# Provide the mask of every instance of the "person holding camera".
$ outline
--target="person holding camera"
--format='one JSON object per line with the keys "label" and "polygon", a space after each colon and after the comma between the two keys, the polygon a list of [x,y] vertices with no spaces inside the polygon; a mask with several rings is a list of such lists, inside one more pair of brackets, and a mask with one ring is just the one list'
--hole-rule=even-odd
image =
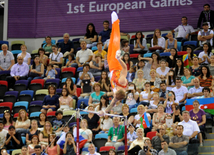
{"label": "person holding camera", "polygon": [[63,150],[63,154],[66,155],[75,155],[76,153],[76,146],[74,140],[74,138],[71,132],[68,132],[66,135],[64,146]]}
{"label": "person holding camera", "polygon": [[129,84],[128,82],[128,89],[126,91],[126,99],[125,103],[129,106],[129,109],[135,108],[137,105],[137,101],[139,97],[139,94],[137,90],[136,92],[136,86],[135,84],[130,82]]}
{"label": "person holding camera", "polygon": [[147,139],[143,142],[145,143],[143,149],[139,151],[138,155],[157,155],[158,154],[156,150],[154,149],[153,148],[151,142],[151,140],[149,139]]}

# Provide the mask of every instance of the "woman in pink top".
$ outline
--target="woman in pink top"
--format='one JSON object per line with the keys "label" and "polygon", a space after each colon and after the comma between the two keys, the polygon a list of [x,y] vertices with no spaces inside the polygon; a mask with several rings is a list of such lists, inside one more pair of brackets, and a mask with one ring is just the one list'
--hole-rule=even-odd
{"label": "woman in pink top", "polygon": [[14,123],[11,115],[11,114],[9,110],[5,110],[4,112],[3,121],[4,129],[8,131],[8,129],[12,124],[14,127],[15,123],[15,121]]}
{"label": "woman in pink top", "polygon": [[69,110],[73,108],[73,100],[71,96],[69,96],[69,93],[67,89],[65,88],[63,88],[62,91],[62,95],[59,99],[59,103],[60,107],[58,110],[64,111],[65,110]]}
{"label": "woman in pink top", "polygon": [[48,137],[49,148],[48,146],[47,150],[47,154],[50,155],[60,155],[60,147],[57,143],[56,145],[56,135],[54,134],[50,134]]}

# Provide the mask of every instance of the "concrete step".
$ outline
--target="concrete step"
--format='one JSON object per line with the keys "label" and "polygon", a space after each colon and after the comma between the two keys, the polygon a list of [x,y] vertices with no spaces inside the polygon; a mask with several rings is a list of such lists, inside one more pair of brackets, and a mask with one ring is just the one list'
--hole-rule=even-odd
{"label": "concrete step", "polygon": [[214,139],[208,139],[203,142],[203,146],[211,146],[209,147],[214,146]]}
{"label": "concrete step", "polygon": [[211,153],[200,153],[197,155],[214,155],[214,152],[209,152]]}
{"label": "concrete step", "polygon": [[208,133],[210,134],[206,134],[208,140],[209,139],[214,139],[214,133]]}
{"label": "concrete step", "polygon": [[198,150],[199,153],[207,153],[214,152],[214,146],[201,146],[203,147],[199,147]]}

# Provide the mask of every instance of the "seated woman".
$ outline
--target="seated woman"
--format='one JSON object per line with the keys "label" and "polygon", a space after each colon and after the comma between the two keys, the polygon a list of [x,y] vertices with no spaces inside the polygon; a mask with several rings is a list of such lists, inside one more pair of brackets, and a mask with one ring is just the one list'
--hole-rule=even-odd
{"label": "seated woman", "polygon": [[[186,67],[188,64],[189,67],[193,65],[193,57],[196,56],[193,52],[194,52],[191,46],[187,46],[187,50],[186,48],[187,54],[183,55],[183,62],[185,62]],[[187,59],[186,57],[188,56],[188,63],[184,61]]]}
{"label": "seated woman", "polygon": [[[99,133],[100,125],[99,123],[98,123],[100,119],[98,115],[93,113],[89,113],[91,112],[87,113],[89,114],[84,117],[87,121],[88,125],[88,129],[89,129],[94,133],[92,134],[96,134]],[[90,105],[89,104],[88,109],[90,111],[94,111],[95,110],[94,105]]]}
{"label": "seated woman", "polygon": [[131,144],[128,151],[129,154],[138,154],[138,152],[142,149],[144,149],[145,140],[150,138],[146,137],[144,137],[145,133],[144,135],[144,129],[142,128],[138,128],[136,131],[138,137],[136,137],[138,138],[134,140]]}
{"label": "seated woman", "polygon": [[4,112],[3,121],[4,129],[8,131],[8,129],[11,125],[15,126],[15,123],[12,118],[11,114],[9,110],[5,110]]}
{"label": "seated woman", "polygon": [[201,87],[208,87],[211,89],[213,88],[211,87],[213,82],[213,78],[211,74],[210,75],[210,71],[208,67],[209,66],[205,66],[205,65],[201,67],[201,75],[199,76],[200,84]]}
{"label": "seated woman", "polygon": [[151,86],[149,82],[146,82],[144,85],[144,92],[143,90],[140,94],[140,104],[147,105],[148,105],[150,98],[151,100],[152,94],[155,92],[151,91]]}
{"label": "seated woman", "polygon": [[130,57],[129,53],[125,53],[123,56],[122,60],[123,60],[127,67],[128,72],[129,71],[131,66],[133,66],[133,62],[131,60],[130,62]]}
{"label": "seated woman", "polygon": [[100,131],[101,129],[100,133],[108,133],[109,129],[113,126],[113,122],[111,118],[109,117],[111,116],[106,115],[100,119]]}
{"label": "seated woman", "polygon": [[198,133],[199,140],[200,142],[200,146],[203,146],[203,141],[202,134],[206,135],[205,134],[205,126],[204,126],[206,123],[206,114],[203,110],[199,108],[200,104],[196,99],[193,103],[193,109],[189,111],[190,116],[193,121],[196,121],[200,129],[200,133]]}
{"label": "seated woman", "polygon": [[[129,124],[134,122],[134,114],[130,113],[129,112],[129,106],[127,104],[123,104],[122,109],[122,114],[120,115],[125,116],[126,116]],[[124,118],[121,118],[120,124],[123,125],[124,123]]]}
{"label": "seated woman", "polygon": [[93,104],[95,107],[99,105],[100,104],[100,100],[101,96],[105,94],[104,92],[100,91],[101,88],[100,83],[95,83],[93,86],[93,88],[94,92],[90,95],[88,105],[89,105]]}
{"label": "seated woman", "polygon": [[95,111],[101,111],[106,109],[109,103],[109,100],[107,96],[106,95],[102,95],[100,101],[100,103],[97,107],[96,105]]}
{"label": "seated woman", "polygon": [[94,76],[100,76],[101,74],[101,72],[103,68],[104,64],[102,62],[102,55],[99,53],[98,52],[95,56],[95,57],[92,61],[91,60],[89,64],[90,66],[89,73],[90,71],[93,75]]}
{"label": "seated woman", "polygon": [[108,73],[106,71],[102,71],[100,80],[97,82],[100,83],[101,87],[101,91],[108,92],[112,91],[111,90],[111,87],[109,78],[108,77]]}
{"label": "seated woman", "polygon": [[187,68],[184,68],[184,76],[181,77],[182,83],[183,81],[183,86],[186,86],[188,89],[189,91],[189,89],[194,87],[194,85],[193,78],[194,80],[195,76],[191,75],[191,71]]}
{"label": "seated woman", "polygon": [[40,64],[40,60],[39,55],[36,55],[34,58],[33,65],[30,66],[30,72],[27,80],[28,80],[30,84],[31,80],[36,79],[41,79],[43,78],[44,70],[44,66],[41,62]]}
{"label": "seated woman", "polygon": [[44,130],[41,132],[40,132],[39,136],[39,140],[41,145],[46,146],[48,145],[48,135],[53,134],[54,134],[53,130],[52,129],[52,124],[48,121],[46,121],[44,126]]}
{"label": "seated woman", "polygon": [[52,134],[48,135],[48,141],[49,145],[46,151],[47,154],[50,155],[60,155],[60,146],[57,144],[55,143],[57,142],[56,135],[55,134]]}
{"label": "seated woman", "polygon": [[168,63],[168,67],[174,69],[176,65],[177,51],[177,49],[175,48],[171,48],[169,52],[170,52],[171,55],[168,57],[167,56],[166,62]]}
{"label": "seated woman", "polygon": [[212,76],[214,76],[214,56],[213,54],[210,58],[210,64],[208,66],[210,70]]}
{"label": "seated woman", "polygon": [[173,123],[177,124],[182,121],[183,121],[183,118],[180,112],[180,108],[177,103],[173,103],[171,106],[172,111],[172,115],[171,113],[173,119]]}
{"label": "seated woman", "polygon": [[168,38],[165,42],[165,48],[164,52],[170,52],[170,49],[173,48],[177,49],[177,40],[174,38],[173,37],[172,31],[171,33],[170,31],[167,35],[167,39]]}
{"label": "seated woman", "polygon": [[176,65],[174,71],[175,71],[175,75],[178,76],[183,76],[184,74],[184,65],[182,60],[181,59],[177,59],[176,61]]}
{"label": "seated woman", "polygon": [[24,60],[23,62],[29,65],[30,65],[31,61],[31,54],[27,52],[26,53],[27,47],[26,45],[21,45],[21,48],[20,46],[22,53],[19,53],[17,56],[17,57],[22,56]]}
{"label": "seated woman", "polygon": [[[161,35],[161,31],[158,29],[157,28],[154,32],[153,39],[151,41],[151,46],[153,47],[157,47],[160,49],[154,50],[158,53],[162,53],[164,51],[165,47],[165,37],[164,39]],[[151,52],[153,51],[148,51]]]}
{"label": "seated woman", "polygon": [[149,81],[150,82],[151,90],[155,92],[159,92],[160,87],[160,83],[162,82],[160,78],[158,77],[157,76],[156,70],[152,69],[150,71],[150,77],[151,77]]}
{"label": "seated woman", "polygon": [[166,94],[166,99],[164,103],[165,111],[166,113],[171,114],[173,113],[172,105],[175,104],[179,105],[179,101],[176,100],[175,93],[173,91],[169,91],[167,95]]}
{"label": "seated woman", "polygon": [[[85,40],[87,44],[87,48],[89,48],[93,46],[94,44],[95,46],[97,45],[93,43],[96,43],[98,38],[98,34],[95,29],[95,27],[93,23],[89,23],[87,26],[86,31],[86,33],[84,37],[84,42]],[[79,40],[82,41],[82,39]]]}
{"label": "seated woman", "polygon": [[210,56],[213,55],[212,50],[212,48],[210,44],[208,43],[204,43],[203,46],[203,50],[205,51],[201,52],[200,53],[198,56],[200,65],[201,64],[205,64],[208,65],[210,62]]}
{"label": "seated woman", "polygon": [[61,68],[62,67],[63,59],[63,54],[62,53],[58,51],[58,47],[56,45],[52,45],[52,49],[53,53],[50,54],[49,59],[49,64],[54,65],[55,68]]}
{"label": "seated woman", "polygon": [[78,100],[76,89],[77,89],[77,88],[72,79],[70,78],[72,77],[68,77],[65,82],[65,85],[62,87],[65,88],[68,90],[69,94],[72,98],[76,100],[76,104]]}
{"label": "seated woman", "polygon": [[62,95],[59,99],[59,109],[57,110],[64,111],[73,109],[73,100],[71,96],[69,96],[69,93],[67,89],[65,88],[63,88],[62,91]]}
{"label": "seated woman", "polygon": [[[139,128],[141,125],[142,124],[140,118],[144,115],[145,111],[145,107],[143,105],[139,105],[137,108],[138,113],[139,114],[135,115],[134,120],[134,124],[136,128]],[[146,133],[151,131],[150,128],[144,128],[144,135],[148,134]],[[148,113],[146,113],[147,117],[149,121],[150,124],[151,121],[151,115]]]}
{"label": "seated woman", "polygon": [[86,119],[82,119],[80,123],[80,127],[79,132],[81,136],[85,139],[87,139],[87,141],[84,145],[84,148],[87,148],[92,141],[92,132],[89,128],[88,130],[88,123]]}
{"label": "seated woman", "polygon": [[143,79],[144,74],[143,70],[139,70],[141,69],[137,70],[137,76],[133,81],[133,82],[136,86],[136,90],[140,93],[144,87],[144,85],[146,81],[147,80]]}
{"label": "seated woman", "polygon": [[146,105],[145,109],[146,107],[146,112],[152,114],[158,111],[157,109],[158,105],[160,102],[160,98],[158,93],[156,92],[152,94],[152,96],[153,100],[150,100],[148,107]]}
{"label": "seated woman", "polygon": [[63,152],[64,155],[76,155],[76,145],[74,139],[74,138],[71,132],[69,132],[67,133],[65,138],[66,138],[64,145]]}
{"label": "seated woman", "polygon": [[56,111],[58,106],[59,106],[59,97],[56,93],[56,87],[53,85],[49,85],[48,87],[48,91],[49,95],[46,95],[43,101],[42,106],[43,104],[41,111],[41,112],[46,114],[47,112]]}
{"label": "seated woman", "polygon": [[139,32],[136,32],[135,36],[134,45],[134,49],[132,50],[137,51],[143,51],[141,50],[145,51],[148,51],[147,42],[146,44],[146,40],[147,39],[143,38],[143,36],[142,32],[138,31]]}
{"label": "seated woman", "polygon": [[136,92],[136,87],[134,83],[130,83],[129,81],[128,86],[128,87],[126,91],[126,95],[125,102],[129,107],[131,109],[136,107],[137,105],[137,101],[139,97],[139,94],[137,90]]}
{"label": "seated woman", "polygon": [[22,108],[19,112],[19,114],[17,120],[15,124],[16,132],[22,134],[20,135],[25,136],[30,126],[30,119],[28,119],[27,112],[23,109]]}
{"label": "seated woman", "polygon": [[167,90],[169,91],[173,90],[171,89],[175,87],[176,79],[175,71],[174,70],[170,70],[167,74],[166,78],[167,76],[166,82],[167,86]]}
{"label": "seated woman", "polygon": [[68,55],[68,60],[66,64],[66,65],[61,67],[61,72],[64,68],[73,67],[77,68],[79,66],[76,64],[75,55],[72,53]]}
{"label": "seated woman", "polygon": [[39,126],[40,130],[43,130],[46,120],[47,122],[47,118],[46,114],[42,113],[39,115],[38,128]]}
{"label": "seated woman", "polygon": [[201,73],[201,66],[199,64],[199,58],[196,56],[194,56],[192,61],[193,65],[189,67],[190,71],[191,71],[191,75],[196,76],[194,77],[198,77]]}
{"label": "seated woman", "polygon": [[39,145],[39,139],[38,135],[33,135],[28,145],[28,154],[30,155],[34,153],[35,153],[34,147],[37,145]]}
{"label": "seated woman", "polygon": [[47,66],[48,56],[45,55],[45,50],[43,48],[39,48],[38,50],[38,54],[40,59],[40,62],[44,65],[45,69]]}
{"label": "seated woman", "polygon": [[158,76],[162,81],[166,80],[166,76],[170,69],[169,67],[166,67],[166,60],[164,59],[163,58],[160,62],[160,68],[159,66],[156,70],[156,72]]}
{"label": "seated woman", "polygon": [[52,50],[52,44],[53,46],[52,41],[50,36],[46,36],[45,39],[46,44],[45,42],[43,46],[42,46],[46,53],[47,54],[54,52]]}
{"label": "seated woman", "polygon": [[152,131],[156,131],[157,130],[159,125],[161,125],[165,124],[166,120],[166,113],[164,111],[165,108],[163,104],[159,104],[157,109],[158,111],[159,112],[155,113],[154,112],[152,124],[153,126]]}
{"label": "seated woman", "polygon": [[39,134],[38,125],[38,121],[36,120],[32,120],[31,123],[31,129],[27,132],[26,137],[26,143],[29,144],[31,143],[32,138],[34,135],[38,136]]}

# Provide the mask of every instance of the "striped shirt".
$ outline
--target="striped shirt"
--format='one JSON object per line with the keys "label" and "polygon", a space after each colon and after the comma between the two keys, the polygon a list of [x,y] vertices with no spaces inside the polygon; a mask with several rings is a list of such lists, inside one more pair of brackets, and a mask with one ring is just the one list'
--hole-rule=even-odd
{"label": "striped shirt", "polygon": [[210,77],[204,80],[204,79],[200,77],[202,76],[199,76],[200,84],[201,87],[210,87],[212,84],[212,77],[210,74]]}

